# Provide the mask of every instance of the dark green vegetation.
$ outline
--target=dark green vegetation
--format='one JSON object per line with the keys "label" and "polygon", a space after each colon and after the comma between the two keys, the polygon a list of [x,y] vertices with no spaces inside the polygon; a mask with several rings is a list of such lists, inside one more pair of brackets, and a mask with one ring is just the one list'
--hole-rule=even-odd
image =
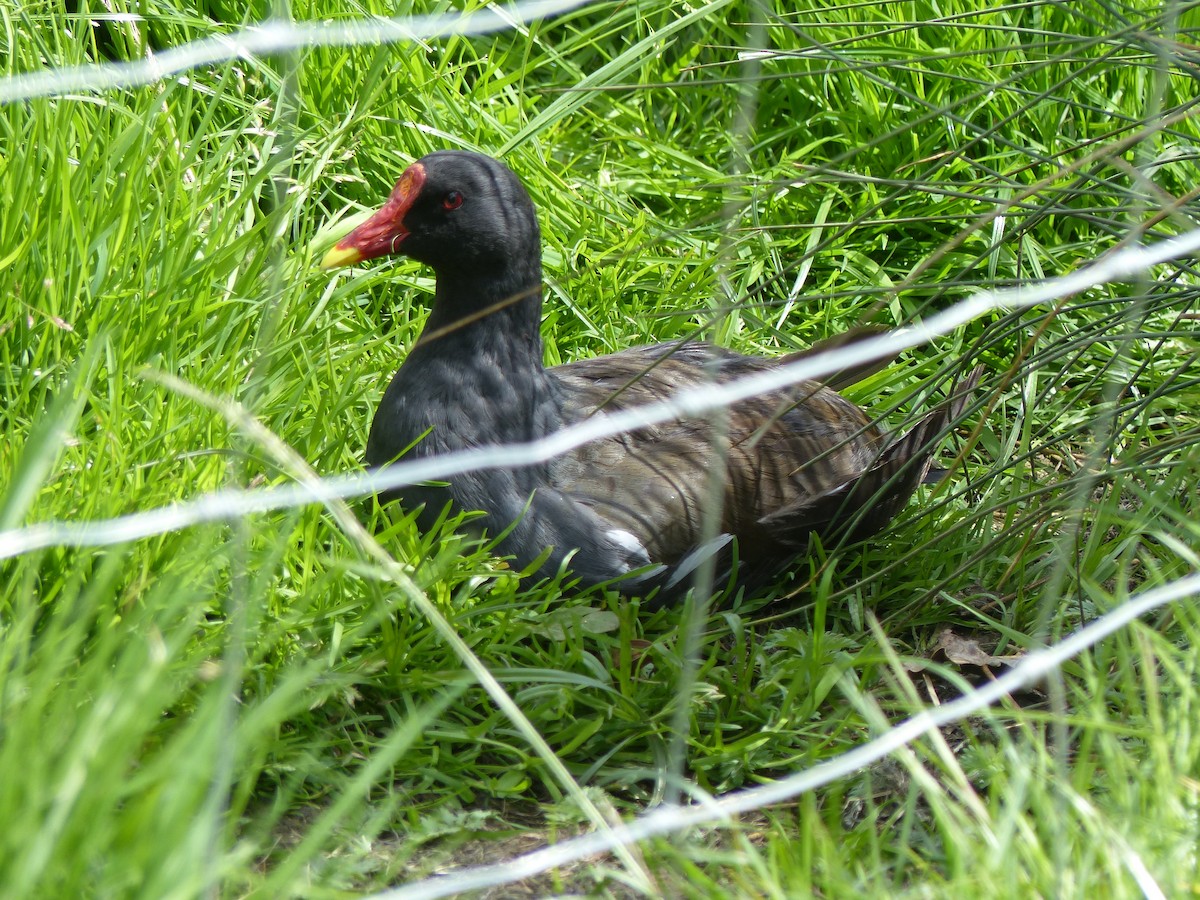
{"label": "dark green vegetation", "polygon": [[[464,146],[504,156],[535,196],[546,238],[548,362],[697,333],[747,351],[778,355],[860,323],[904,324],[988,287],[1028,283],[1078,268],[1113,248],[1195,227],[1197,14],[1184,4],[793,4],[606,3],[497,36],[234,60],[138,88],[12,103],[0,109],[0,372],[3,381],[0,525],[100,519],[166,506],[223,487],[259,487],[356,469],[375,402],[423,319],[429,274],[410,264],[373,266],[348,278],[315,271],[319,233],[347,211],[377,204],[406,163],[434,148]],[[186,528],[106,548],[48,547],[0,562],[0,894],[7,896],[329,896],[407,881],[433,869],[510,855],[588,826],[598,807],[631,815],[672,791],[672,720],[685,707],[685,774],[699,792],[720,792],[793,772],[846,750],[963,685],[956,665],[902,666],[898,657],[927,658],[947,627],[1005,655],[1052,640],[1139,592],[1197,570],[1200,401],[1195,274],[1186,262],[1020,313],[994,312],[849,391],[895,425],[929,405],[947,373],[983,361],[991,408],[975,412],[940,457],[963,468],[868,546],[816,549],[772,596],[739,599],[703,622],[694,686],[683,692],[685,629],[678,611],[646,617],[612,599],[519,592],[515,577],[484,551],[418,534],[401,514],[354,500],[350,512],[316,504]],[[1041,692],[923,741],[890,762],[726,829],[643,845],[642,862],[664,896],[1135,896],[1140,865],[1172,896],[1195,892],[1200,740],[1195,605],[1184,601],[1078,658]],[[48,4],[0,8],[0,56],[7,74],[143,54],[231,29],[245,8],[219,3],[141,9],[146,18],[80,17]],[[629,892],[616,857],[546,879],[541,890]],[[438,610],[542,737],[501,712],[432,617]],[[364,4],[295,4],[296,19],[409,11]]]}

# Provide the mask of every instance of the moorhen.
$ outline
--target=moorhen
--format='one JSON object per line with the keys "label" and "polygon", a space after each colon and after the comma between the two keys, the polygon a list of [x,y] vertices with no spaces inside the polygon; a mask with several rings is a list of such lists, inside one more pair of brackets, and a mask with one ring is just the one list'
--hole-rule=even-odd
{"label": "moorhen", "polygon": [[[861,538],[877,532],[900,510],[929,471],[933,440],[962,412],[981,370],[965,378],[952,396],[904,436],[892,441],[861,409],[824,384],[805,382],[737,404],[725,417],[683,419],[594,442],[545,463],[453,476],[448,483],[405,486],[394,495],[408,509],[423,506],[417,522],[429,529],[451,500],[458,510],[483,512],[475,523],[500,540],[497,549],[523,570],[543,558],[530,577],[553,577],[565,564],[583,588],[607,582],[624,595],[652,596],[651,607],[685,591],[689,573],[708,555],[738,559],[737,575],[743,583],[774,577],[806,547],[808,536]],[[494,158],[467,151],[440,151],[427,155],[404,171],[384,206],[332,248],[320,265],[329,269],[396,253],[430,265],[436,274],[435,298],[423,333],[394,376],[375,415],[365,453],[369,467],[385,466],[402,455],[429,456],[467,448],[532,441],[591,415],[661,400],[684,388],[737,378],[786,362],[747,356],[708,343],[684,342],[639,347],[546,369],[541,338],[542,286],[540,233],[534,205],[515,173]],[[705,541],[715,468],[724,469],[718,538]]]}

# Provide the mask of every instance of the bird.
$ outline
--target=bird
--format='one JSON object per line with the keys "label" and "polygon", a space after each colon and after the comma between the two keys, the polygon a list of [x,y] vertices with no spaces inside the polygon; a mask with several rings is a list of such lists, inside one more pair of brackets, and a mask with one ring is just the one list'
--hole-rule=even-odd
{"label": "bird", "polygon": [[[809,538],[861,540],[878,532],[902,509],[920,483],[938,474],[931,462],[935,442],[961,415],[983,371],[978,367],[951,389],[951,396],[904,435],[890,437],[867,413],[824,382],[804,381],[739,402],[722,417],[690,416],[596,440],[548,460],[451,476],[443,482],[406,485],[380,499],[399,502],[428,531],[448,508],[479,513],[472,527],[498,540],[495,549],[534,582],[566,573],[575,590],[606,586],[653,609],[678,601],[690,589],[693,573],[709,561],[730,584],[761,585],[781,575],[807,548]],[[335,269],[390,255],[406,256],[433,269],[436,287],[424,329],[391,379],[375,412],[364,454],[368,468],[385,467],[402,457],[421,458],[473,448],[532,442],[594,416],[663,400],[682,390],[766,372],[798,357],[758,358],[700,340],[644,345],[547,368],[543,361],[541,237],[535,205],[517,175],[497,158],[466,150],[442,150],[425,155],[403,171],[383,206],[326,252],[320,268]]]}

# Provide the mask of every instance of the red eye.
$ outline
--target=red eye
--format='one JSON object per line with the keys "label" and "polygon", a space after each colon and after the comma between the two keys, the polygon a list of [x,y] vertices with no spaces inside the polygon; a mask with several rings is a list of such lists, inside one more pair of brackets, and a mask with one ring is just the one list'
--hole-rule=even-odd
{"label": "red eye", "polygon": [[450,191],[444,197],[442,201],[443,208],[449,211],[457,209],[462,205],[464,198],[460,192],[456,191]]}

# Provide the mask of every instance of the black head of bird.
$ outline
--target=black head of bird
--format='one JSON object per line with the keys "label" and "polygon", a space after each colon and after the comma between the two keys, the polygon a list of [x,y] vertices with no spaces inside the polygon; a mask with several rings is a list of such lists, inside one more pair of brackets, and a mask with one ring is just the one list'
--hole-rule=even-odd
{"label": "black head of bird", "polygon": [[[429,527],[447,505],[483,512],[478,522],[492,536],[507,532],[497,548],[523,568],[544,557],[535,577],[553,576],[565,565],[584,587],[608,582],[625,594],[655,593],[658,604],[682,592],[693,569],[709,555],[722,565],[730,559],[737,538],[738,578],[752,584],[773,577],[805,549],[809,535],[865,537],[883,528],[927,475],[936,438],[962,411],[981,371],[968,375],[948,400],[900,438],[890,439],[862,410],[825,385],[806,381],[739,403],[722,416],[681,419],[590,443],[545,463],[456,475],[446,484],[405,486],[393,497],[409,508],[424,506],[419,520]],[[548,369],[542,361],[540,235],[534,206],[517,177],[496,159],[470,152],[446,151],[429,154],[405,170],[384,206],[330,250],[321,265],[328,269],[396,253],[427,263],[436,273],[435,296],[425,330],[393,378],[373,419],[365,457],[370,466],[385,466],[406,453],[426,457],[462,449],[533,441],[592,415],[661,400],[680,390],[749,375],[780,364],[697,341],[644,346]]]}

